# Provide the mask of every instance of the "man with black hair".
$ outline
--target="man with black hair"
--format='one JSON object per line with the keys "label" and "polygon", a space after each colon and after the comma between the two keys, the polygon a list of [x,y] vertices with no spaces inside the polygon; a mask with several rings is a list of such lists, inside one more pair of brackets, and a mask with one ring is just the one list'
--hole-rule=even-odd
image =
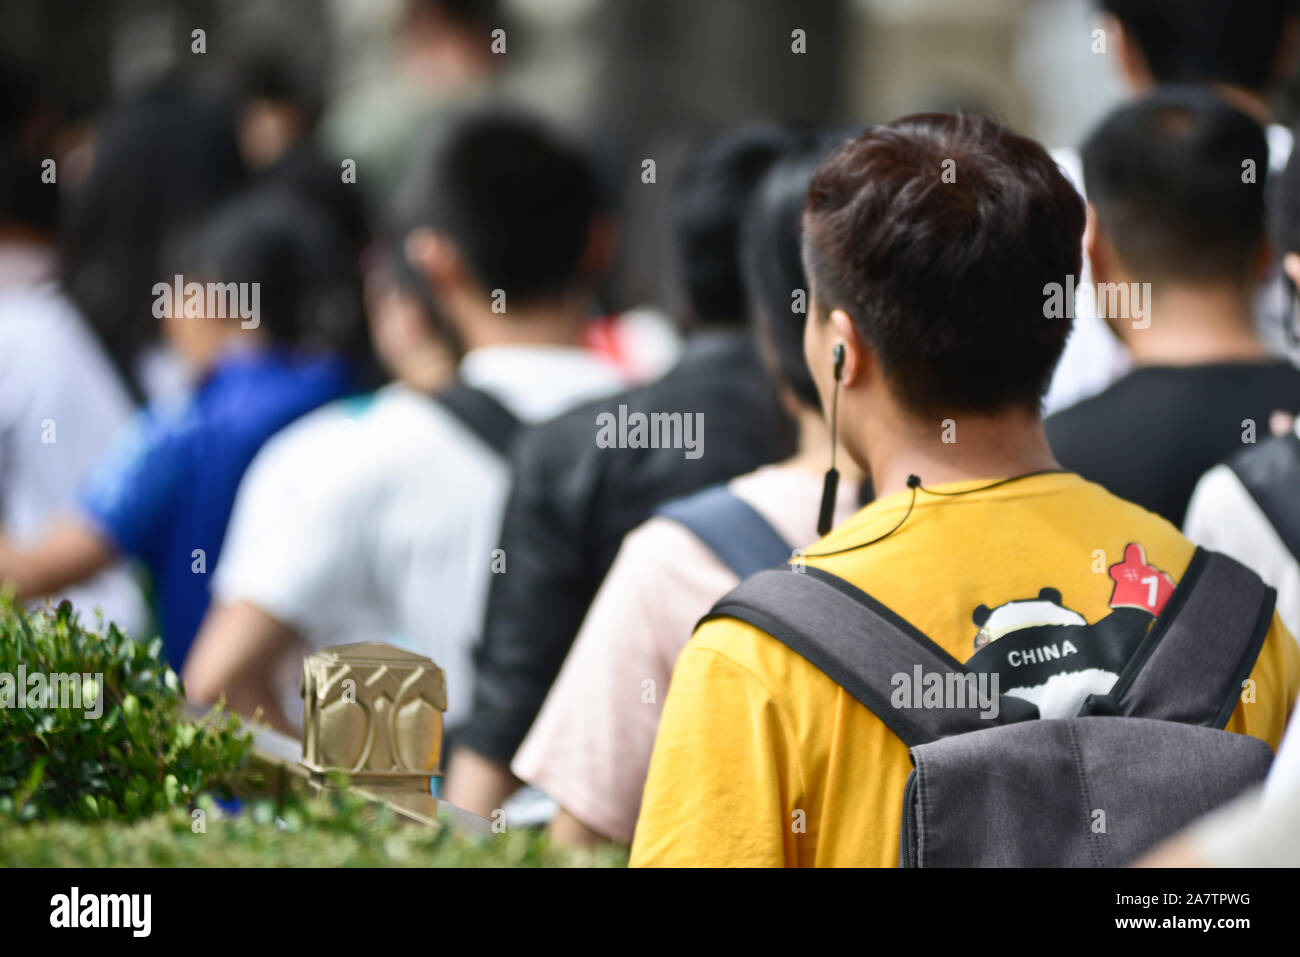
{"label": "man with black hair", "polygon": [[[1068,317],[1044,317],[1043,289],[1079,272],[1085,212],[1081,198],[1041,146],[985,118],[920,114],[869,130],[832,153],[812,178],[802,242],[813,300],[805,328],[805,354],[840,452],[871,476],[878,498],[804,551],[795,570],[770,573],[876,609],[874,621],[921,632],[933,650],[990,679],[997,704],[1020,698],[1046,719],[1076,714],[1090,694],[1107,694],[1188,568],[1195,548],[1165,521],[1058,467],[1046,440],[1039,405],[1070,328]],[[895,675],[892,698],[873,709],[790,645],[789,621],[832,638],[844,636],[833,609],[809,601],[743,620],[722,606],[700,625],[676,663],[652,758],[632,850],[632,865],[891,866],[898,864],[905,783],[914,766],[891,707],[957,708],[926,676]],[[1251,675],[1257,694],[1250,705],[1238,703],[1226,727],[1277,744],[1300,687],[1300,650],[1275,616]],[[846,656],[861,661],[874,641],[888,654],[888,638],[866,627]],[[959,170],[955,183],[943,178],[947,161]]]}
{"label": "man with black hair", "polygon": [[1252,292],[1271,261],[1266,233],[1263,171],[1269,150],[1260,125],[1207,89],[1165,88],[1113,112],[1088,139],[1082,153],[1091,215],[1087,245],[1099,309],[1132,355],[1136,369],[1102,393],[1049,418],[1047,435],[1061,464],[1181,526],[1192,490],[1199,476],[1266,428],[1273,410],[1300,405],[1300,372],[1288,361],[1272,357],[1256,337],[1253,323]]}
{"label": "man with black hair", "polygon": [[[481,624],[494,553],[510,472],[503,455],[515,423],[537,423],[624,385],[615,367],[580,345],[590,292],[605,262],[603,208],[594,173],[582,151],[532,117],[507,111],[473,112],[436,131],[413,168],[401,198],[405,258],[428,294],[423,316],[409,309],[372,315],[372,338],[397,381],[375,393],[328,406],[279,435],[256,460],[243,484],[213,589],[215,602],[183,676],[190,698],[207,703],[224,693],[231,706],[249,715],[260,706],[276,726],[292,731],[298,722],[297,681],[304,650],[366,640],[395,642],[432,658],[446,675],[449,722],[467,713],[473,678],[469,651]],[[442,389],[437,381],[449,340],[461,352],[454,386]]]}
{"label": "man with black hair", "polygon": [[[453,749],[447,777],[448,801],[486,816],[498,808],[518,785],[507,766],[533,720],[625,535],[667,500],[750,471],[793,452],[793,435],[744,326],[747,309],[739,258],[740,223],[750,195],[771,162],[793,144],[793,134],[783,128],[748,127],[717,137],[689,159],[670,196],[674,263],[692,330],[679,363],[658,382],[574,411],[524,437],[514,455],[516,481],[506,512],[500,544],[509,563],[509,573],[494,576],[477,664],[471,714],[452,731]],[[694,451],[680,443],[636,439],[636,420],[703,422]],[[601,424],[627,422],[626,434],[612,448]]]}
{"label": "man with black hair", "polygon": [[[77,492],[113,436],[133,412],[129,395],[93,333],[57,281],[56,225],[58,186],[45,177],[56,115],[33,76],[17,66],[0,62],[0,532],[18,546],[34,543],[57,514],[74,506]],[[97,611],[133,633],[146,627],[149,616],[137,584],[119,563],[83,583],[56,594],[88,613]]]}
{"label": "man with black hair", "polygon": [[[1191,84],[1209,86],[1268,128],[1268,161],[1259,166],[1259,180],[1283,170],[1292,149],[1292,132],[1272,120],[1271,96],[1276,85],[1290,75],[1300,48],[1300,22],[1293,0],[1261,0],[1244,3],[1235,0],[1098,0],[1110,58],[1114,58],[1127,91],[1139,97],[1162,85]],[[1130,357],[1085,300],[1081,301],[1072,335],[1044,403],[1051,413],[1098,393],[1130,368]],[[1275,302],[1276,284],[1270,282],[1260,288],[1256,308],[1264,328],[1281,307]],[[1083,179],[1078,152],[1070,148],[1052,153],[1082,191]],[[1086,261],[1084,274],[1077,279],[1081,285],[1089,280]]]}
{"label": "man with black hair", "polygon": [[1125,82],[1136,93],[1146,93],[1155,85],[1214,85],[1223,96],[1262,124],[1271,119],[1270,93],[1275,84],[1287,77],[1294,61],[1300,29],[1293,0],[1252,0],[1248,4],[1226,0],[1099,0],[1108,34],[1112,36]]}

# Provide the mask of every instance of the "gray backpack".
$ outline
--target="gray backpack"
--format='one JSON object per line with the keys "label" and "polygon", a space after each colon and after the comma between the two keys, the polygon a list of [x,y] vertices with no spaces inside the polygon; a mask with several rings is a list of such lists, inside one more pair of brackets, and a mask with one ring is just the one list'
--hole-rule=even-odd
{"label": "gray backpack", "polygon": [[941,674],[946,687],[973,686],[979,677],[894,612],[851,584],[817,568],[764,571],[750,578],[718,602],[708,617],[736,618],[762,629],[819,668],[882,720],[908,746],[914,766],[904,791],[900,866],[1123,866],[1188,824],[1264,778],[1273,756],[1269,745],[1254,737],[1224,731],[1272,621],[1275,593],[1252,572],[1226,556],[1198,549],[1182,580],[1108,694],[1088,696],[1077,718],[1041,720],[1034,704],[1011,695],[1000,697],[996,716],[982,717],[978,701],[966,707],[902,708],[890,703],[896,675]]}

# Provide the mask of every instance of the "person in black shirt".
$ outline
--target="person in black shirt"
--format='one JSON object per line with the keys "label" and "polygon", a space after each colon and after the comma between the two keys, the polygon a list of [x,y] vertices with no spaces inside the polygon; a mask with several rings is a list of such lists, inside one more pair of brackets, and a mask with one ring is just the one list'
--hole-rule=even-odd
{"label": "person in black shirt", "polygon": [[[1132,354],[1135,369],[1101,394],[1051,416],[1046,422],[1049,441],[1060,464],[1181,526],[1198,476],[1244,445],[1266,437],[1271,413],[1300,406],[1300,369],[1269,354],[1254,334],[1251,292],[1271,260],[1265,225],[1264,180],[1268,166],[1268,144],[1260,125],[1206,89],[1168,88],[1116,110],[1089,138],[1082,153],[1089,207],[1087,251],[1092,263],[1098,309]],[[1053,315],[1050,290],[1046,315]]]}
{"label": "person in black shirt", "polygon": [[[771,162],[806,139],[782,128],[758,127],[740,130],[711,141],[685,165],[671,199],[676,273],[682,280],[693,329],[679,363],[660,381],[576,410],[523,434],[511,462],[515,481],[504,518],[502,540],[507,572],[493,576],[482,640],[476,658],[471,716],[459,727],[450,728],[446,800],[487,817],[519,786],[507,768],[550,688],[624,536],[666,501],[790,456],[796,439],[744,324],[747,310],[738,251],[740,221],[749,197]],[[610,447],[600,437],[603,422],[635,422],[635,415],[678,414],[703,427],[692,439],[699,447]]]}

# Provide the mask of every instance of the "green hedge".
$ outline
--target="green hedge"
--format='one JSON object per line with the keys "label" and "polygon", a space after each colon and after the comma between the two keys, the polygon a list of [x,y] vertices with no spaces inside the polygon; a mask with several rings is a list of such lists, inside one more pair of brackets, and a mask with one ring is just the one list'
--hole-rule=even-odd
{"label": "green hedge", "polygon": [[[176,673],[161,663],[161,639],[145,644],[133,641],[111,624],[101,633],[85,629],[67,601],[54,610],[28,613],[8,599],[0,599],[0,817],[24,822],[68,818],[134,820],[178,806],[189,806],[207,791],[225,792],[251,755],[251,737],[236,715],[214,712],[198,724],[184,715],[184,694]],[[64,700],[43,700],[42,691],[58,684],[66,689],[75,674],[77,689]],[[80,676],[92,676],[83,685]]]}
{"label": "green hedge", "polygon": [[[446,828],[434,829],[404,821],[383,807],[346,793],[332,792],[310,798],[291,793],[279,802],[253,801],[238,815],[225,814],[212,797],[256,790],[260,783],[250,762],[253,738],[237,716],[215,710],[198,723],[185,714],[183,689],[175,673],[160,662],[161,642],[139,643],[110,625],[102,633],[85,628],[67,603],[52,611],[29,612],[0,596],[0,866],[205,866],[228,867],[327,866],[619,866],[626,863],[626,850],[610,848],[591,855],[558,850],[538,831],[523,829],[476,839]],[[29,700],[28,694],[50,686],[50,675],[93,675],[78,701]],[[17,678],[42,675],[37,685]]]}
{"label": "green hedge", "polygon": [[202,821],[181,808],[128,825],[113,823],[44,822],[0,831],[0,867],[28,866],[145,867],[377,867],[476,867],[621,866],[626,863],[626,850],[609,848],[591,855],[554,849],[543,833],[523,828],[483,838],[471,838],[447,828],[433,829],[400,821],[393,813],[357,798],[336,794],[276,811],[267,803],[256,804],[249,813],[230,817],[205,802]]}

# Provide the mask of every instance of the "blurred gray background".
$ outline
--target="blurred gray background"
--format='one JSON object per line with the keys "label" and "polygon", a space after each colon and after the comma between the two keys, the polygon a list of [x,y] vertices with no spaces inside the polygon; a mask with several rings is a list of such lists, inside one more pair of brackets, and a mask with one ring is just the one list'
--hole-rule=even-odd
{"label": "blurred gray background", "polygon": [[[1074,145],[1122,92],[1115,63],[1092,51],[1092,31],[1097,25],[1091,0],[532,0],[502,0],[500,18],[508,49],[493,58],[493,95],[532,104],[582,136],[597,152],[622,203],[625,254],[616,278],[618,307],[653,299],[660,247],[655,242],[663,191],[639,189],[642,158],[655,158],[663,182],[687,143],[711,129],[754,119],[861,124],[926,109],[975,108],[988,110],[1051,146]],[[108,104],[174,70],[218,84],[236,82],[242,59],[251,54],[274,57],[317,97],[346,144],[349,116],[330,117],[331,107],[355,99],[351,117],[366,116],[366,89],[383,104],[383,82],[405,68],[404,0],[6,0],[0,8],[0,46],[40,68],[74,115],[89,118]],[[206,54],[191,53],[191,30],[206,31]],[[792,52],[794,30],[804,30],[806,53]]]}

